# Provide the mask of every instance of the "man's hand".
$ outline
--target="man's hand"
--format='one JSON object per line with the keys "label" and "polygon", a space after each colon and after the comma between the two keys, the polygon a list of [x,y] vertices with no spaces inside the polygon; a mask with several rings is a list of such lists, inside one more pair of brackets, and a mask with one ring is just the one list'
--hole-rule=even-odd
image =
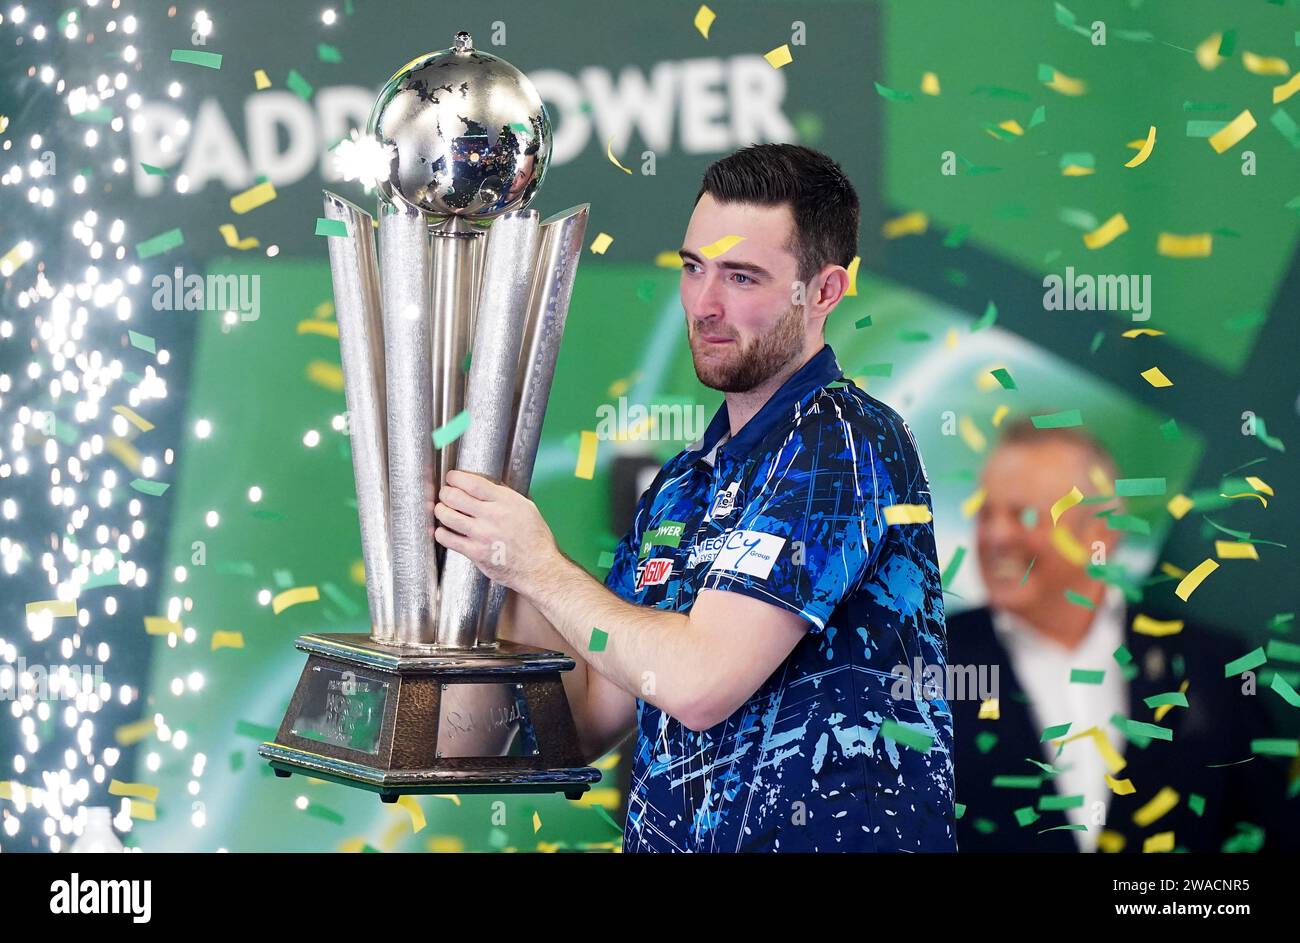
{"label": "man's hand", "polygon": [[469,558],[485,576],[526,596],[532,596],[548,572],[554,573],[561,555],[552,533],[533,501],[510,488],[473,473],[453,469],[449,473],[433,510],[437,525],[433,536],[438,543]]}

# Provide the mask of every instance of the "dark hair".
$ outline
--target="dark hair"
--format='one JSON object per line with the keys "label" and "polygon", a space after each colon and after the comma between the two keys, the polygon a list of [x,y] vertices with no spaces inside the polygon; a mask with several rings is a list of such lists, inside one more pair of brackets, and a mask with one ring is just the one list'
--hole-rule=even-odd
{"label": "dark hair", "polygon": [[848,267],[856,255],[859,218],[859,201],[854,187],[838,165],[829,156],[804,146],[789,144],[753,144],[711,164],[705,172],[696,203],[706,192],[721,203],[741,202],[767,206],[789,204],[795,225],[789,247],[798,264],[798,277],[806,283],[828,263]]}
{"label": "dark hair", "polygon": [[1113,481],[1118,475],[1118,466],[1111,452],[1091,433],[1080,427],[1062,427],[1036,428],[1030,418],[1024,417],[1009,423],[1003,430],[997,441],[997,446],[1022,445],[1034,445],[1054,441],[1071,445],[1083,451]]}

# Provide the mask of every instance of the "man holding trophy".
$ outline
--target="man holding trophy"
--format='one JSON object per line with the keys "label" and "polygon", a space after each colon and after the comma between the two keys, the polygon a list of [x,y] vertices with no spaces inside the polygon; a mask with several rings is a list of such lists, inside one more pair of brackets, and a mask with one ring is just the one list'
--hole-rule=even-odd
{"label": "man holding trophy", "polygon": [[859,199],[838,165],[820,153],[794,145],[755,145],[708,168],[684,239],[681,296],[695,370],[701,382],[726,394],[704,437],[667,463],[644,494],[603,587],[559,550],[545,521],[527,496],[480,475],[451,470],[437,498],[435,538],[511,593],[498,631],[503,639],[565,651],[579,667],[564,678],[583,759],[595,759],[637,730],[625,851],[955,851],[951,714],[942,696],[892,697],[893,667],[920,658],[943,673],[947,640],[925,469],[909,429],[899,415],[846,380],[824,336],[824,322],[849,288],[848,266],[856,253]]}

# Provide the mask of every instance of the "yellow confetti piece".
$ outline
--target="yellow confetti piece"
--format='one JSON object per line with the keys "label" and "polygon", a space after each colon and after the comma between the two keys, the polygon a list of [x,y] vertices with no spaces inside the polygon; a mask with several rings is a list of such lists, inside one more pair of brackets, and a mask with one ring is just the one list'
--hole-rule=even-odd
{"label": "yellow confetti piece", "polygon": [[1102,830],[1098,836],[1098,851],[1105,853],[1120,853],[1125,846],[1126,842],[1125,836],[1120,833],[1110,830]]}
{"label": "yellow confetti piece", "polygon": [[1300,71],[1285,83],[1279,86],[1274,87],[1272,95],[1272,100],[1274,104],[1278,104],[1290,98],[1298,91],[1300,91]]}
{"label": "yellow confetti piece", "polygon": [[1256,123],[1250,111],[1246,108],[1235,119],[1208,138],[1209,143],[1217,153],[1221,154],[1238,143],[1256,127]]}
{"label": "yellow confetti piece", "polygon": [[1061,169],[1061,175],[1069,177],[1074,177],[1092,175],[1095,173],[1095,168],[1087,167],[1070,163]]}
{"label": "yellow confetti piece", "polygon": [[156,821],[156,808],[153,803],[138,799],[126,799],[127,811],[130,818],[139,820],[152,821]]}
{"label": "yellow confetti piece", "polygon": [[945,336],[945,347],[951,349],[956,347],[959,341],[959,332],[954,328],[950,328]]}
{"label": "yellow confetti piece", "polygon": [[591,765],[595,768],[603,771],[616,769],[622,756],[616,751],[612,751],[592,764]]}
{"label": "yellow confetti piece", "polygon": [[1183,578],[1175,589],[1175,594],[1185,602],[1195,590],[1212,572],[1218,568],[1218,563],[1211,558],[1207,558]]}
{"label": "yellow confetti piece", "polygon": [[897,504],[888,506],[883,509],[883,514],[887,525],[922,524],[930,522],[933,518],[930,509],[922,504]]}
{"label": "yellow confetti piece", "polygon": [[1274,491],[1270,486],[1257,476],[1246,476],[1245,479],[1250,486],[1256,490],[1270,496],[1274,496]]}
{"label": "yellow confetti piece", "polygon": [[855,256],[847,268],[849,283],[845,296],[857,296],[857,278],[861,259],[859,256]]}
{"label": "yellow confetti piece", "polygon": [[1140,374],[1153,388],[1164,388],[1174,386],[1173,382],[1161,371],[1159,367],[1153,366]]}
{"label": "yellow confetti piece", "polygon": [[319,592],[317,586],[309,585],[285,590],[275,595],[272,600],[272,612],[277,615],[289,607],[297,604],[319,600]]}
{"label": "yellow confetti piece", "polygon": [[1213,237],[1211,233],[1204,233],[1188,235],[1182,235],[1163,232],[1158,234],[1157,245],[1157,251],[1160,255],[1173,258],[1189,258],[1208,257],[1212,254],[1213,244]]}
{"label": "yellow confetti piece", "polygon": [[241,631],[227,631],[219,630],[214,632],[211,642],[211,650],[215,651],[222,648],[235,648],[240,649],[244,648],[244,639]]}
{"label": "yellow confetti piece", "polygon": [[77,601],[73,600],[46,600],[30,602],[25,605],[25,615],[30,616],[38,613],[49,612],[54,618],[67,617],[76,617],[78,612]]}
{"label": "yellow confetti piece", "polygon": [[1089,468],[1089,477],[1091,482],[1100,494],[1109,494],[1113,493],[1113,484],[1106,475],[1103,469],[1098,465],[1094,464]]}
{"label": "yellow confetti piece", "polygon": [[778,69],[792,62],[792,56],[788,44],[783,45],[766,53],[764,57],[772,68]]}
{"label": "yellow confetti piece", "polygon": [[1170,514],[1177,520],[1181,520],[1189,510],[1195,506],[1195,502],[1185,495],[1180,493],[1171,498],[1166,507]]}
{"label": "yellow confetti piece", "polygon": [[539,853],[557,853],[561,847],[559,843],[555,843],[543,841],[539,841],[535,850]]}
{"label": "yellow confetti piece", "polygon": [[1252,74],[1265,75],[1289,75],[1291,70],[1287,62],[1279,57],[1264,57],[1249,51],[1243,51],[1242,58],[1243,67]]}
{"label": "yellow confetti piece", "polygon": [[1211,71],[1216,68],[1224,61],[1225,57],[1219,56],[1218,51],[1220,47],[1222,38],[1221,33],[1214,33],[1197,45],[1196,52],[1196,58],[1200,66],[1207,71]]}
{"label": "yellow confetti piece", "polygon": [[611,136],[607,143],[607,157],[611,163],[630,176],[632,174],[632,170],[621,164],[615,156],[613,155],[612,148],[613,137]]}
{"label": "yellow confetti piece", "polygon": [[978,715],[978,719],[983,720],[996,720],[1000,719],[1000,703],[998,698],[988,698],[981,702]]}
{"label": "yellow confetti piece", "polygon": [[1135,338],[1141,336],[1160,336],[1167,333],[1161,330],[1146,328],[1139,328],[1137,329],[1131,329],[1123,332],[1121,336],[1125,338]]}
{"label": "yellow confetti piece", "polygon": [[[1158,706],[1154,713],[1154,721],[1158,723],[1162,720],[1168,712],[1178,705],[1170,704],[1166,704]],[[1189,681],[1185,678],[1179,686],[1180,693],[1185,693],[1189,686]]]}
{"label": "yellow confetti piece", "polygon": [[105,444],[109,452],[119,459],[126,467],[134,472],[138,473],[142,466],[142,457],[137,449],[126,440],[115,436],[110,436]]}
{"label": "yellow confetti piece", "polygon": [[612,236],[604,232],[600,232],[593,241],[590,247],[591,252],[595,254],[603,255],[612,243],[614,241]]}
{"label": "yellow confetti piece", "polygon": [[712,260],[724,254],[744,240],[744,236],[728,235],[700,248],[700,253],[707,259]]}
{"label": "yellow confetti piece", "polygon": [[961,502],[961,512],[964,518],[969,518],[973,516],[978,512],[986,497],[986,489],[981,487]]}
{"label": "yellow confetti piece", "polygon": [[706,40],[709,38],[709,30],[716,17],[713,11],[706,5],[701,5],[697,11],[694,18],[694,26]]}
{"label": "yellow confetti piece", "polygon": [[1175,832],[1169,831],[1150,836],[1144,839],[1143,848],[1143,853],[1149,853],[1172,852],[1175,846]]}
{"label": "yellow confetti piece", "polygon": [[1093,741],[1094,745],[1110,773],[1115,776],[1125,768],[1127,762],[1111,743],[1105,732],[1096,725],[1076,734],[1070,736],[1060,741],[1062,745],[1087,737]]}
{"label": "yellow confetti piece", "polygon": [[431,798],[449,801],[455,806],[460,807],[461,805],[461,801],[459,796],[455,794],[434,794]]}
{"label": "yellow confetti piece", "polygon": [[117,727],[115,731],[115,741],[122,746],[129,746],[144,740],[155,732],[156,725],[152,717]]}
{"label": "yellow confetti piece", "polygon": [[313,315],[318,318],[328,318],[333,316],[335,310],[333,302],[329,300],[325,300],[318,304],[313,310]]}
{"label": "yellow confetti piece", "polygon": [[1130,779],[1116,779],[1109,774],[1105,774],[1105,781],[1115,795],[1129,795],[1134,794],[1136,790]]}
{"label": "yellow confetti piece", "polygon": [[139,414],[129,407],[124,405],[117,405],[113,407],[113,411],[121,415],[143,432],[146,432],[154,428],[154,424],[143,418]]}
{"label": "yellow confetti piece", "polygon": [[256,185],[232,197],[229,202],[231,210],[239,216],[272,201],[276,199],[276,191],[270,180]]}
{"label": "yellow confetti piece", "polygon": [[540,829],[542,824],[538,812],[534,811],[532,821],[533,823],[534,833],[537,833]]}
{"label": "yellow confetti piece", "polygon": [[314,360],[307,363],[306,374],[307,378],[318,385],[333,391],[341,391],[344,387],[344,380],[341,367],[337,364],[319,360]]}
{"label": "yellow confetti piece", "polygon": [[981,453],[987,448],[987,441],[985,436],[968,416],[963,415],[959,418],[958,427],[959,436],[970,449],[977,453]]}
{"label": "yellow confetti piece", "polygon": [[1096,230],[1083,234],[1082,239],[1088,249],[1093,250],[1106,246],[1128,230],[1128,225],[1123,213],[1116,213]]}
{"label": "yellow confetti piece", "polygon": [[1184,627],[1184,620],[1157,620],[1144,614],[1137,614],[1133,620],[1132,629],[1137,634],[1153,637],[1164,637],[1180,633]]}
{"label": "yellow confetti piece", "polygon": [[1054,527],[1058,523],[1060,518],[1065,511],[1080,503],[1083,499],[1083,494],[1076,486],[1072,486],[1071,490],[1057,500],[1051,507],[1050,512]]}
{"label": "yellow confetti piece", "polygon": [[598,437],[594,431],[582,430],[578,458],[574,473],[575,477],[591,480],[594,476],[597,453]]}
{"label": "yellow confetti piece", "polygon": [[1268,502],[1264,497],[1254,492],[1244,492],[1230,495],[1221,493],[1220,496],[1230,499],[1251,498],[1255,498],[1259,500],[1266,509]]}
{"label": "yellow confetti piece", "polygon": [[1019,123],[1012,119],[1008,119],[1000,123],[998,127],[1018,136],[1024,136],[1024,130]]}
{"label": "yellow confetti piece", "polygon": [[433,836],[426,844],[426,849],[433,853],[455,854],[464,852],[465,846],[463,839],[456,836]]}
{"label": "yellow confetti piece", "polygon": [[270,80],[266,72],[262,69],[258,69],[254,71],[255,86],[257,90],[263,90],[271,86]]}
{"label": "yellow confetti piece", "polygon": [[410,818],[413,833],[418,833],[426,827],[426,818],[423,810],[413,795],[402,795],[396,804],[406,810]]}
{"label": "yellow confetti piece", "polygon": [[228,247],[243,251],[258,247],[260,243],[258,239],[250,236],[243,239],[239,238],[236,227],[232,224],[219,225],[218,230]]}
{"label": "yellow confetti piece", "polygon": [[1153,150],[1155,144],[1157,131],[1156,126],[1152,125],[1149,129],[1145,142],[1143,143],[1140,151],[1123,166],[1130,168],[1136,167],[1144,163],[1149,157]]}
{"label": "yellow confetti piece", "polygon": [[1254,544],[1243,542],[1216,540],[1215,545],[1216,556],[1220,559],[1238,559],[1259,560],[1258,554]]}
{"label": "yellow confetti piece", "polygon": [[1088,555],[1086,550],[1068,529],[1063,527],[1054,527],[1051,533],[1051,541],[1056,550],[1070,562],[1076,566],[1082,566],[1088,561]]}
{"label": "yellow confetti piece", "polygon": [[617,788],[610,787],[606,788],[591,789],[587,792],[577,801],[577,805],[598,806],[610,810],[617,810],[623,801],[623,793]]}
{"label": "yellow confetti piece", "polygon": [[940,82],[938,77],[935,72],[928,71],[923,73],[921,85],[921,91],[925,94],[933,96],[937,96],[941,94]]}
{"label": "yellow confetti piece", "polygon": [[8,116],[0,114],[0,133],[4,133],[7,128],[9,124],[9,120]]}
{"label": "yellow confetti piece", "polygon": [[349,571],[349,575],[354,584],[361,585],[365,585],[365,570],[364,561],[359,559],[352,562]]}
{"label": "yellow confetti piece", "polygon": [[349,853],[353,854],[362,852],[367,843],[364,837],[353,837],[340,842],[337,847],[338,853]]}
{"label": "yellow confetti piece", "polygon": [[123,782],[113,778],[109,785],[109,795],[133,798],[139,798],[151,803],[156,802],[159,792],[158,787],[140,783]]}
{"label": "yellow confetti piece", "polygon": [[1185,576],[1187,571],[1183,570],[1168,562],[1160,562],[1160,571],[1172,577],[1180,579]]}
{"label": "yellow confetti piece", "polygon": [[183,629],[181,623],[162,616],[144,616],[144,627],[147,635],[156,636],[181,633]]}
{"label": "yellow confetti piece", "polygon": [[677,269],[681,268],[683,263],[681,258],[677,252],[673,251],[665,251],[657,254],[653,263],[658,267]]}
{"label": "yellow confetti piece", "polygon": [[31,247],[20,241],[10,249],[0,260],[0,274],[7,278],[30,258],[29,248]]}
{"label": "yellow confetti piece", "polygon": [[914,211],[884,222],[882,229],[882,233],[885,238],[892,239],[907,235],[915,235],[924,234],[928,228],[928,215],[920,211]]}
{"label": "yellow confetti piece", "polygon": [[1179,803],[1179,792],[1166,785],[1150,800],[1134,812],[1131,820],[1137,825],[1144,828],[1152,824],[1170,811]]}
{"label": "yellow confetti piece", "polygon": [[991,419],[992,425],[996,428],[1000,427],[1001,423],[1008,413],[1010,408],[1007,405],[1003,404],[996,409]]}
{"label": "yellow confetti piece", "polygon": [[297,322],[297,335],[313,334],[338,338],[339,330],[337,322],[319,319],[305,319]]}
{"label": "yellow confetti piece", "polygon": [[1047,87],[1068,96],[1076,97],[1085,94],[1087,86],[1085,82],[1071,77],[1053,68],[1053,76],[1050,82],[1045,83]]}

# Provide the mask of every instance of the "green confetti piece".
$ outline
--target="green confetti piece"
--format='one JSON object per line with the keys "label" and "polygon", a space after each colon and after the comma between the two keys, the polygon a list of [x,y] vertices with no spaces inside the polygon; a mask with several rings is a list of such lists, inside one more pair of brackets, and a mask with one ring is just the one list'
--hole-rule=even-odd
{"label": "green confetti piece", "polygon": [[1085,798],[1083,794],[1073,795],[1044,795],[1039,798],[1038,808],[1043,811],[1062,811],[1083,807]]}
{"label": "green confetti piece", "polygon": [[248,561],[219,561],[214,568],[218,573],[251,577],[255,576],[256,571],[254,565]]}
{"label": "green confetti piece", "polygon": [[139,259],[146,259],[166,252],[183,244],[184,240],[181,228],[174,228],[138,243],[135,248]]}
{"label": "green confetti piece", "polygon": [[1143,535],[1150,535],[1151,531],[1149,522],[1142,518],[1132,515],[1110,514],[1107,518],[1108,529]]}
{"label": "green confetti piece", "polygon": [[346,223],[342,220],[334,220],[323,218],[316,218],[315,236],[333,236],[346,237],[349,235]]}
{"label": "green confetti piece", "polygon": [[875,363],[864,365],[858,372],[859,375],[883,377],[887,378],[891,376],[892,372],[892,363]]}
{"label": "green confetti piece", "polygon": [[604,808],[598,805],[593,805],[592,807],[600,818],[609,825],[617,832],[621,834],[624,829],[606,812]]}
{"label": "green confetti piece", "polygon": [[287,515],[275,511],[264,509],[259,509],[252,512],[253,517],[264,520],[280,521],[287,520]]}
{"label": "green confetti piece", "polygon": [[244,764],[245,756],[243,751],[238,750],[230,752],[229,761],[231,772],[238,772],[243,768]]}
{"label": "green confetti piece", "polygon": [[1195,793],[1188,794],[1187,804],[1190,810],[1198,817],[1202,817],[1205,806],[1205,797]]}
{"label": "green confetti piece", "polygon": [[860,329],[872,326],[872,316],[867,315],[855,322],[855,329]]}
{"label": "green confetti piece", "polygon": [[1275,672],[1273,676],[1270,688],[1287,702],[1290,706],[1300,708],[1300,695],[1290,683],[1279,673]]}
{"label": "green confetti piece", "polygon": [[941,586],[950,586],[963,561],[966,551],[965,546],[960,546],[955,549],[952,559],[941,575]]}
{"label": "green confetti piece", "polygon": [[1030,559],[1031,560],[1023,576],[1022,577],[1019,585],[1023,586],[1027,581],[1034,564],[1036,557]]}
{"label": "green confetti piece", "polygon": [[76,120],[93,123],[107,123],[111,121],[113,117],[112,110],[106,106],[101,106],[95,109],[87,109],[73,116]]}
{"label": "green confetti piece", "polygon": [[1016,383],[1008,371],[1004,368],[999,367],[991,371],[992,376],[996,379],[1003,388],[1007,390],[1013,390],[1017,389]]}
{"label": "green confetti piece", "polygon": [[965,814],[967,807],[965,804],[959,803],[955,803],[954,808],[956,820],[960,820]]}
{"label": "green confetti piece", "polygon": [[901,724],[891,719],[887,719],[882,728],[882,734],[886,739],[890,739],[920,753],[928,754],[934,744],[934,736],[906,725]]}
{"label": "green confetti piece", "polygon": [[1267,318],[1263,311],[1252,311],[1225,320],[1224,325],[1228,330],[1239,332],[1265,323]]}
{"label": "green confetti piece", "polygon": [[1045,105],[1039,105],[1032,114],[1027,127],[1031,129],[1045,122],[1046,118],[1045,109]]}
{"label": "green confetti piece", "polygon": [[299,73],[294,69],[290,69],[285,84],[287,88],[305,101],[309,100],[313,93],[313,86]]}
{"label": "green confetti piece", "polygon": [[472,349],[465,353],[466,354],[462,360],[460,369],[462,373],[468,374],[472,363]]}
{"label": "green confetti piece", "polygon": [[1218,52],[1218,56],[1224,58],[1231,57],[1235,48],[1236,36],[1236,29],[1229,29],[1222,32]]}
{"label": "green confetti piece", "polygon": [[140,165],[148,175],[159,176],[169,176],[169,170],[149,164],[144,162],[140,162]]}
{"label": "green confetti piece", "polygon": [[1173,733],[1171,729],[1154,724],[1136,721],[1117,715],[1112,718],[1112,722],[1131,739],[1143,738],[1156,739],[1167,741],[1173,741]]}
{"label": "green confetti piece", "polygon": [[281,568],[273,570],[273,581],[279,589],[286,589],[294,586],[295,582],[294,578],[290,570]]}
{"label": "green confetti piece", "polygon": [[1064,737],[1068,732],[1071,726],[1071,721],[1066,723],[1050,726],[1044,729],[1040,738],[1040,743],[1044,743]]}
{"label": "green confetti piece", "polygon": [[340,63],[342,60],[341,54],[337,48],[329,44],[321,43],[317,45],[317,56],[320,61],[330,63]]}
{"label": "green confetti piece", "polygon": [[468,410],[463,410],[444,425],[433,431],[433,441],[435,449],[441,449],[461,437],[468,428],[470,421],[470,415]]}
{"label": "green confetti piece", "polygon": [[979,85],[972,90],[971,95],[981,94],[995,98],[1006,98],[1028,102],[1032,100],[1030,95],[1019,90],[996,86],[986,85]]}
{"label": "green confetti piece", "polygon": [[1042,762],[1031,758],[1025,758],[1027,762],[1037,766],[1045,772],[1049,778],[1062,774],[1066,771],[1056,767],[1051,764]]}
{"label": "green confetti piece", "polygon": [[1015,817],[1019,825],[1023,827],[1038,821],[1040,817],[1031,805],[1014,810]]}
{"label": "green confetti piece", "polygon": [[1083,425],[1083,421],[1080,410],[1074,409],[1048,414],[1036,415],[1031,417],[1031,421],[1034,427],[1040,429],[1076,427]]}
{"label": "green confetti piece", "polygon": [[1300,149],[1300,130],[1291,116],[1283,109],[1279,107],[1270,116],[1270,122],[1294,148]]}
{"label": "green confetti piece", "polygon": [[1066,599],[1073,604],[1089,609],[1095,609],[1094,603],[1087,597],[1072,590],[1066,590],[1064,593]]}
{"label": "green confetti piece", "polygon": [[1069,166],[1073,165],[1086,168],[1095,168],[1095,155],[1090,152],[1067,152],[1062,154],[1059,160],[1059,167],[1063,169]]}
{"label": "green confetti piece", "polygon": [[1183,103],[1183,111],[1208,111],[1223,110],[1230,107],[1229,103],[1219,102],[1203,102],[1187,100]]}
{"label": "green confetti piece", "polygon": [[1277,451],[1282,452],[1286,451],[1284,443],[1278,438],[1271,436],[1267,433],[1264,418],[1256,416],[1256,436],[1269,447]]}
{"label": "green confetti piece", "polygon": [[1224,678],[1231,677],[1253,669],[1267,663],[1267,658],[1263,646],[1258,648],[1225,664],[1224,669]]}
{"label": "green confetti piece", "polygon": [[997,824],[986,818],[980,817],[975,819],[972,824],[974,828],[982,834],[991,834],[997,830]]}
{"label": "green confetti piece", "polygon": [[217,70],[221,69],[222,56],[221,54],[189,49],[173,49],[171,52],[170,61],[191,64],[211,69]]}
{"label": "green confetti piece", "polygon": [[594,652],[602,652],[606,650],[609,634],[598,628],[593,627],[587,650]]}
{"label": "green confetti piece", "polygon": [[1300,196],[1297,196],[1288,201],[1284,206],[1284,208],[1292,210],[1300,214]]}
{"label": "green confetti piece", "polygon": [[349,617],[356,616],[362,611],[362,607],[345,593],[335,584],[329,581],[324,581],[319,584],[321,592]]}
{"label": "green confetti piece", "polygon": [[1125,645],[1121,644],[1113,653],[1113,659],[1122,666],[1131,664],[1133,661],[1133,657]]}
{"label": "green confetti piece", "polygon": [[1159,427],[1162,436],[1165,440],[1172,441],[1177,441],[1181,439],[1181,433],[1175,420],[1171,418]]}
{"label": "green confetti piece", "polygon": [[996,322],[998,315],[996,303],[991,300],[987,302],[986,308],[982,316],[972,325],[971,330],[973,332],[979,331],[990,327]]}
{"label": "green confetti piece", "polygon": [[1031,528],[1035,527],[1038,519],[1038,509],[1033,506],[1027,506],[1022,511],[1020,515],[1020,521],[1022,525],[1027,528]]}
{"label": "green confetti piece", "polygon": [[897,335],[899,340],[905,342],[922,342],[930,340],[931,336],[929,332],[921,330],[905,330],[899,330]]}
{"label": "green confetti piece", "polygon": [[1250,748],[1253,753],[1264,755],[1271,755],[1287,757],[1295,757],[1300,756],[1300,740],[1292,739],[1264,738],[1266,739],[1254,739],[1250,741]]}
{"label": "green confetti piece", "polygon": [[1125,497],[1146,496],[1160,496],[1165,494],[1167,489],[1165,477],[1145,478],[1117,479],[1114,483],[1116,495]]}
{"label": "green confetti piece", "polygon": [[1267,628],[1273,631],[1289,631],[1290,625],[1294,620],[1295,612],[1286,612],[1284,613],[1278,613],[1271,617],[1267,624]]}
{"label": "green confetti piece", "polygon": [[998,775],[993,777],[992,784],[993,788],[1024,789],[1039,789],[1042,784],[1042,777],[1027,775]]}
{"label": "green confetti piece", "polygon": [[1064,207],[1059,210],[1057,215],[1059,220],[1066,224],[1085,231],[1092,231],[1099,227],[1099,223],[1095,215],[1084,210],[1070,207]]}
{"label": "green confetti piece", "polygon": [[1157,707],[1166,706],[1173,706],[1188,707],[1188,702],[1186,696],[1183,692],[1176,691],[1151,696],[1143,699],[1146,706],[1153,709]]}
{"label": "green confetti piece", "polygon": [[236,735],[248,737],[262,741],[273,741],[278,732],[276,728],[258,724],[239,719],[235,724],[234,731]]}
{"label": "green confetti piece", "polygon": [[1187,120],[1185,135],[1190,138],[1208,138],[1224,128],[1228,122],[1219,120],[1197,120]]}
{"label": "green confetti piece", "polygon": [[608,569],[613,566],[615,559],[614,553],[607,551],[601,551],[597,565],[597,569]]}
{"label": "green confetti piece", "polygon": [[1095,354],[1102,344],[1105,336],[1103,331],[1097,331],[1094,335],[1090,345],[1090,353]]}
{"label": "green confetti piece", "polygon": [[992,731],[984,730],[977,733],[975,740],[977,748],[981,754],[988,754],[998,741],[998,735]]}
{"label": "green confetti piece", "polygon": [[1051,831],[1065,830],[1074,831],[1088,831],[1088,826],[1081,824],[1069,824],[1067,825],[1062,825],[1040,830],[1037,834],[1044,834]]}
{"label": "green confetti piece", "polygon": [[305,810],[308,815],[338,825],[343,825],[345,822],[344,816],[338,812],[325,806],[310,802]]}
{"label": "green confetti piece", "polygon": [[1300,663],[1300,644],[1291,643],[1276,639],[1271,639],[1268,643],[1266,653],[1270,660],[1275,659],[1290,662]]}
{"label": "green confetti piece", "polygon": [[136,478],[129,484],[133,489],[142,493],[154,496],[161,496],[169,487],[168,483],[152,481],[146,479]]}
{"label": "green confetti piece", "polygon": [[1071,670],[1070,683],[1094,685],[1099,685],[1104,682],[1105,670],[1088,670],[1075,668]]}
{"label": "green confetti piece", "polygon": [[899,102],[909,102],[913,100],[912,94],[906,91],[893,89],[883,85],[878,82],[874,83],[877,92],[882,97],[888,100]]}
{"label": "green confetti piece", "polygon": [[150,336],[130,330],[128,330],[129,341],[132,346],[146,351],[150,353],[156,353],[155,339]]}
{"label": "green confetti piece", "polygon": [[[947,248],[959,248],[965,241],[971,229],[969,224],[963,223],[957,225],[947,234],[943,240],[942,245]],[[1296,199],[1300,200],[1300,196]]]}

